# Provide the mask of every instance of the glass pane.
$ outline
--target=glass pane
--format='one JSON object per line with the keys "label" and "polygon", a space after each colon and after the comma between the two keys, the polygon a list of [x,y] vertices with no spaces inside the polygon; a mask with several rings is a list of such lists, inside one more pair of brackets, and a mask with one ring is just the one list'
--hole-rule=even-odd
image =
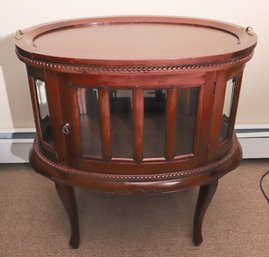
{"label": "glass pane", "polygon": [[112,151],[112,157],[124,157],[133,158],[133,127],[132,104],[133,100],[132,95],[132,90],[110,90],[110,109],[111,129]]}
{"label": "glass pane", "polygon": [[87,155],[94,156],[102,156],[101,142],[100,123],[100,119],[98,101],[98,89],[93,89],[79,88],[77,92],[79,109],[80,123],[81,138],[82,146],[82,152]]}
{"label": "glass pane", "polygon": [[46,92],[46,87],[45,82],[38,79],[35,80],[36,91],[38,103],[40,120],[41,127],[43,139],[44,140],[48,143],[52,145],[51,125],[51,121],[48,106]]}
{"label": "glass pane", "polygon": [[223,109],[222,120],[221,130],[220,132],[219,141],[222,141],[228,137],[229,131],[230,118],[232,109],[233,99],[236,82],[236,78],[230,79],[232,80],[227,81],[225,96]]}
{"label": "glass pane", "polygon": [[185,89],[179,89],[178,92],[177,113],[176,128],[176,139],[175,154],[176,156],[191,153],[193,153],[195,134],[196,121],[198,101],[199,92],[199,88],[187,88]]}
{"label": "glass pane", "polygon": [[167,90],[145,90],[144,93],[144,158],[157,157],[164,157],[165,147],[165,138],[166,116],[166,110]]}

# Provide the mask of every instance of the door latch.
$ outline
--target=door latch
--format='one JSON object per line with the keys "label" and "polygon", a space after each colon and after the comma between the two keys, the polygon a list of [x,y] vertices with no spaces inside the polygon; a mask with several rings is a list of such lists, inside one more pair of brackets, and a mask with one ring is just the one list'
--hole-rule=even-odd
{"label": "door latch", "polygon": [[69,132],[70,125],[71,124],[67,123],[62,127],[62,132],[65,134],[69,134],[70,130]]}

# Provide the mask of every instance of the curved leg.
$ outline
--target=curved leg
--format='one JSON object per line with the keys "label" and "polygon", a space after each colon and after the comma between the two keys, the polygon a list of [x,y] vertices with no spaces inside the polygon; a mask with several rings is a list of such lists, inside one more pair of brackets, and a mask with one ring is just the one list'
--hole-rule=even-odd
{"label": "curved leg", "polygon": [[202,224],[205,213],[214,195],[217,188],[218,183],[218,179],[210,184],[200,186],[200,189],[198,198],[195,211],[193,227],[193,242],[195,246],[199,246],[202,242],[203,241],[202,232]]}
{"label": "curved leg", "polygon": [[68,186],[55,182],[56,190],[60,199],[61,199],[63,205],[69,217],[71,226],[71,236],[70,243],[69,243],[72,248],[77,249],[79,246],[80,237],[79,233],[79,229],[78,216],[76,200],[75,196],[74,189],[72,186]]}

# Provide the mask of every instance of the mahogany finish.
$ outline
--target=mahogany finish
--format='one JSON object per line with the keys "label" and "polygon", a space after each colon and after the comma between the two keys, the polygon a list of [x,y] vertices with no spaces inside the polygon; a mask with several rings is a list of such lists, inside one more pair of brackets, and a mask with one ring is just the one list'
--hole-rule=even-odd
{"label": "mahogany finish", "polygon": [[74,188],[57,182],[55,182],[55,184],[56,190],[58,194],[69,217],[71,226],[71,231],[70,246],[73,248],[78,248],[79,246],[79,240],[80,236],[79,231],[78,217],[76,200],[74,190]]}
{"label": "mahogany finish", "polygon": [[195,211],[193,227],[193,242],[196,246],[200,245],[203,240],[202,233],[202,224],[205,213],[208,206],[214,195],[217,188],[218,182],[218,180],[216,180],[210,184],[201,185],[197,202]]}
{"label": "mahogany finish", "polygon": [[174,17],[113,17],[70,20],[37,26],[17,33],[15,42],[18,58],[26,64],[37,132],[37,136],[30,155],[30,161],[35,171],[55,181],[57,191],[70,219],[71,229],[70,246],[76,249],[79,245],[79,228],[74,186],[84,187],[91,190],[114,193],[160,193],[180,191],[195,186],[201,186],[195,212],[193,230],[193,243],[198,246],[202,241],[202,223],[207,208],[216,190],[219,178],[239,165],[243,153],[234,133],[234,127],[244,66],[251,58],[258,39],[251,29],[217,21]]}

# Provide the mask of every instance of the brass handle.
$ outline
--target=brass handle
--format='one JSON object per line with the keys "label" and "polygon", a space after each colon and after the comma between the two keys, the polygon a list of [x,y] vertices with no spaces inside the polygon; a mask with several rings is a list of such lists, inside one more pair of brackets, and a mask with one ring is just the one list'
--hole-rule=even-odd
{"label": "brass handle", "polygon": [[19,39],[23,38],[24,32],[21,30],[17,30],[16,32],[15,39],[19,40]]}
{"label": "brass handle", "polygon": [[249,28],[248,26],[245,30],[248,34],[252,36],[253,34],[254,36],[254,33],[253,28],[249,26]]}
{"label": "brass handle", "polygon": [[62,127],[62,132],[65,134],[69,134],[70,131],[69,130],[70,125],[71,124],[67,123]]}

